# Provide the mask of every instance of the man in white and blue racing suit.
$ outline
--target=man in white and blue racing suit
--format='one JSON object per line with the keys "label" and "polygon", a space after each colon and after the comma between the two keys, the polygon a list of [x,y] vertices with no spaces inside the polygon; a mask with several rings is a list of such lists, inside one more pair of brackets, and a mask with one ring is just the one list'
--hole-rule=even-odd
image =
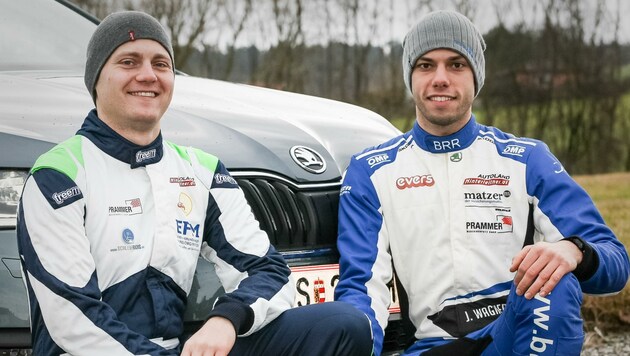
{"label": "man in white and blue racing suit", "polygon": [[380,354],[391,300],[388,284],[395,275],[408,299],[408,308],[403,311],[415,327],[415,339],[404,355],[553,355],[579,355],[583,341],[582,321],[580,315],[582,293],[603,294],[617,292],[626,285],[630,267],[626,250],[607,226],[588,195],[568,174],[542,141],[511,136],[497,129],[477,123],[471,111],[473,101],[483,84],[485,43],[480,33],[467,18],[455,12],[439,11],[427,15],[405,36],[403,58],[404,78],[416,105],[417,122],[409,132],[354,156],[346,172],[340,195],[339,229],[340,279],[335,292],[336,299],[350,303],[362,310],[371,319],[375,355]]}
{"label": "man in white and blue racing suit", "polygon": [[[202,151],[162,140],[160,121],[172,98],[175,75],[171,42],[159,22],[147,14],[132,11],[111,14],[97,28],[88,47],[85,83],[96,104],[75,136],[58,145],[37,160],[26,182],[19,206],[18,225],[18,245],[29,298],[33,354],[38,355],[311,355],[364,355],[370,352],[370,334],[368,321],[362,313],[347,304],[335,302],[291,309],[295,293],[288,266],[257,223],[240,188],[218,158]],[[183,317],[199,256],[212,262],[226,294],[218,298],[204,325],[182,345],[179,339],[184,332]]]}

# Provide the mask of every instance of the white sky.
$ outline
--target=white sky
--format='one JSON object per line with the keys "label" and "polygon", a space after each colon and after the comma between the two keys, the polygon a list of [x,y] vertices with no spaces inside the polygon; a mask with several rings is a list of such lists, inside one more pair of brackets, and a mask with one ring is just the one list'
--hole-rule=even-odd
{"label": "white sky", "polygon": [[[360,0],[360,5],[363,9],[356,36],[352,27],[348,28],[348,23],[342,10],[338,8],[329,8],[329,13],[333,26],[325,27],[326,11],[324,4],[331,3],[324,0],[303,0],[304,12],[303,23],[304,41],[308,44],[325,42],[329,38],[348,39],[347,30],[351,36],[364,44],[369,38],[373,45],[382,45],[392,40],[401,41],[408,29],[423,15],[433,9],[455,9],[453,3],[466,1],[458,0],[431,0],[431,8],[424,6],[418,8],[425,0]],[[526,18],[525,23],[535,28],[541,25],[544,17],[539,1],[535,0],[471,0],[467,2],[476,5],[470,9],[470,18],[484,34],[498,24],[497,8],[508,28]],[[618,15],[621,19],[619,33],[620,42],[626,44],[630,43],[630,22],[626,18],[630,17],[630,0],[582,0],[578,3],[586,15],[584,21],[585,36],[591,37],[595,22],[595,4],[599,1],[603,1],[606,8],[595,39],[608,41],[612,39],[615,31],[614,24]],[[236,43],[237,48],[254,44],[261,48],[267,48],[277,41],[278,33],[270,7],[263,7],[263,2],[253,1],[255,11],[249,20],[244,31]],[[210,43],[216,43],[219,37],[222,49],[231,39],[230,31],[224,29],[220,31],[209,31],[208,38]],[[375,27],[371,15],[375,10],[379,16]],[[370,28],[377,28],[376,32]]]}

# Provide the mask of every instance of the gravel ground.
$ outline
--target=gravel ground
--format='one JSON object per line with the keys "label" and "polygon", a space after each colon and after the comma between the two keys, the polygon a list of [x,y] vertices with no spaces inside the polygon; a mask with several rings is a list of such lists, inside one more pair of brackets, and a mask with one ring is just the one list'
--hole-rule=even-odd
{"label": "gravel ground", "polygon": [[[630,326],[617,331],[603,332],[597,328],[593,331],[586,333],[584,346],[580,356],[630,356]],[[401,353],[387,353],[383,356],[397,356]]]}
{"label": "gravel ground", "polygon": [[596,328],[594,332],[587,332],[585,339],[585,343],[581,356],[607,356],[630,355],[630,328],[627,330],[603,333]]}

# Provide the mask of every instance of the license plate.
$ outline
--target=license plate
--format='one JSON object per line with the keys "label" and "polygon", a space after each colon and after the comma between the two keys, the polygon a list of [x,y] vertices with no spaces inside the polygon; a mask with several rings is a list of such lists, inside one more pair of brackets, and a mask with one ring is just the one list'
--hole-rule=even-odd
{"label": "license plate", "polygon": [[[299,306],[332,301],[334,297],[334,290],[339,280],[339,264],[329,264],[325,265],[291,267],[295,283],[296,291],[296,297],[294,305]],[[395,283],[392,283],[390,288],[391,298],[391,303],[389,309],[390,314],[400,313],[400,310]]]}

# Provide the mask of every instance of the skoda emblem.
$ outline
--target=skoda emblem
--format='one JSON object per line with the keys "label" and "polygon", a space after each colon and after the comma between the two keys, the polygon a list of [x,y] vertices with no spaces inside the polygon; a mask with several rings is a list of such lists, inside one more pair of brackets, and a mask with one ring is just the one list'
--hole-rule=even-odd
{"label": "skoda emblem", "polygon": [[316,151],[310,148],[303,146],[293,146],[290,150],[290,154],[292,158],[300,167],[309,172],[317,174],[323,173],[326,169],[326,164],[322,156]]}
{"label": "skoda emblem", "polygon": [[456,152],[450,156],[450,161],[455,162],[460,162],[462,159],[462,153],[460,152]]}

